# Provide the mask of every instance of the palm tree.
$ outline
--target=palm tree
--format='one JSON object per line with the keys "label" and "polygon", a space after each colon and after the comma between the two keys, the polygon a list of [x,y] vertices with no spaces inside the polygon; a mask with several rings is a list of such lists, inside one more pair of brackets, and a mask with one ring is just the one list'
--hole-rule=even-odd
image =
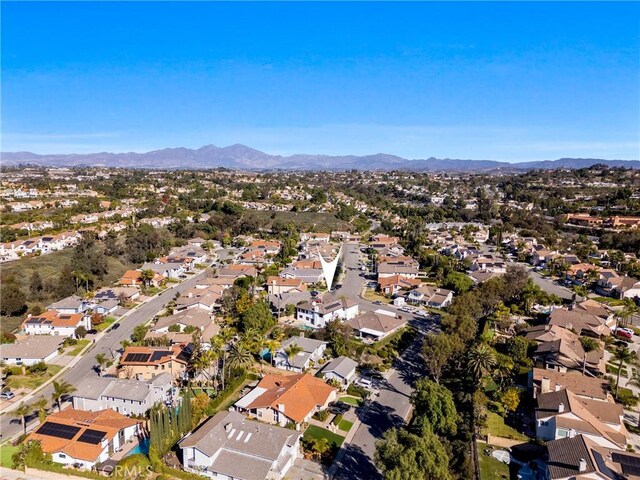
{"label": "palm tree", "polygon": [[480,343],[470,352],[468,361],[469,367],[477,380],[488,373],[496,364],[496,359],[494,351],[485,343]]}
{"label": "palm tree", "polygon": [[17,418],[20,418],[21,423],[23,427],[24,434],[26,435],[27,432],[26,427],[26,418],[28,414],[32,412],[31,407],[23,402],[19,406],[11,412],[11,415]]}
{"label": "palm tree", "polygon": [[141,271],[140,275],[140,279],[142,280],[144,284],[147,289],[150,285],[150,282],[154,279],[155,275],[154,271],[150,269],[146,269]]}
{"label": "palm tree", "polygon": [[33,404],[33,405],[35,412],[37,410],[40,423],[43,423],[46,418],[47,413],[47,409],[48,403],[47,399],[42,396]]}
{"label": "palm tree", "polygon": [[617,316],[619,326],[625,326],[629,323],[631,318],[633,317],[637,310],[636,306],[632,299],[624,299],[624,303],[623,308],[616,313],[616,318]]}
{"label": "palm tree", "polygon": [[99,374],[101,377],[104,369],[104,368],[108,362],[108,360],[105,355],[106,354],[100,353],[95,356],[95,359],[99,367]]}
{"label": "palm tree", "polygon": [[229,352],[229,356],[228,363],[230,368],[235,369],[241,369],[246,368],[251,365],[253,359],[250,351],[245,348],[242,344],[238,343],[231,347]]}
{"label": "palm tree", "polygon": [[285,353],[287,354],[289,366],[291,363],[294,357],[299,353],[303,351],[302,347],[298,346],[296,343],[292,343],[290,346],[285,349]]}
{"label": "palm tree", "polygon": [[[640,378],[638,375],[637,370],[636,368],[636,372],[633,376],[627,383],[636,387],[640,388]],[[637,403],[638,411],[638,428],[640,428],[640,402]],[[636,367],[640,367],[640,365],[636,364]]]}
{"label": "palm tree", "polygon": [[61,411],[61,401],[62,397],[71,393],[77,389],[67,382],[63,381],[59,382],[53,381],[53,385],[54,391],[52,394],[52,401],[57,404],[60,413]]}
{"label": "palm tree", "polygon": [[595,350],[599,348],[599,342],[593,338],[587,337],[579,337],[584,351],[583,359],[583,363],[582,374],[584,377],[586,370],[586,361],[588,353]]}
{"label": "palm tree", "polygon": [[614,355],[614,359],[618,362],[617,374],[615,392],[616,399],[618,398],[619,388],[619,383],[621,372],[622,367],[624,363],[628,363],[634,358],[634,354],[627,349],[628,348],[623,347],[616,350]]}
{"label": "palm tree", "polygon": [[266,343],[266,347],[267,347],[270,353],[270,358],[272,367],[274,364],[275,358],[275,354],[280,347],[280,343],[279,341],[275,339],[271,339]]}

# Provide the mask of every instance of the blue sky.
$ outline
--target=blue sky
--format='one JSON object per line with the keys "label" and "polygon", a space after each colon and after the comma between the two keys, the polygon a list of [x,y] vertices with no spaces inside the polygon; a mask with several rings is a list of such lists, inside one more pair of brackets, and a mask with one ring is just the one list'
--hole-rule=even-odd
{"label": "blue sky", "polygon": [[272,153],[366,154],[384,152],[411,158],[444,157],[516,161],[576,157],[636,159],[640,156],[640,2],[446,3],[212,3],[2,2],[2,150],[44,153],[82,153],[98,151],[142,151],[179,146],[226,145],[241,143]]}

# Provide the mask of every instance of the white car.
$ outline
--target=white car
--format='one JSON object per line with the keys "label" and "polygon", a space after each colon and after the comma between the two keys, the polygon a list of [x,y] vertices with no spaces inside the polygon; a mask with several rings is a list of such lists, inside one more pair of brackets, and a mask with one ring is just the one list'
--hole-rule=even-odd
{"label": "white car", "polygon": [[356,383],[359,385],[368,389],[372,388],[372,383],[371,379],[364,378],[360,378]]}

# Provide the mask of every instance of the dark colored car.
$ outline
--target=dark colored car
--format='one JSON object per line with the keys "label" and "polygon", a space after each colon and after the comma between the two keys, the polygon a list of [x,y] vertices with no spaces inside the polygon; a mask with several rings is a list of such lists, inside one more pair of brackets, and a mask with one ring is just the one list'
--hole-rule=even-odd
{"label": "dark colored car", "polygon": [[380,301],[374,301],[373,304],[376,305],[382,305],[382,302]]}
{"label": "dark colored car", "polygon": [[99,332],[95,329],[91,329],[87,331],[87,335],[88,334],[94,335],[98,333]]}
{"label": "dark colored car", "polygon": [[338,285],[334,285],[336,286],[334,287],[336,290],[342,288],[342,284],[336,284]]}
{"label": "dark colored car", "polygon": [[116,329],[120,327],[120,324],[118,323],[114,323],[112,327],[112,329]]}
{"label": "dark colored car", "polygon": [[313,290],[315,291],[311,291],[310,293],[312,297],[314,297],[318,295],[319,293],[320,292]]}
{"label": "dark colored car", "polygon": [[333,414],[338,415],[343,414],[350,410],[351,406],[351,405],[345,403],[340,401],[335,401],[337,402],[332,402],[329,406],[329,411]]}

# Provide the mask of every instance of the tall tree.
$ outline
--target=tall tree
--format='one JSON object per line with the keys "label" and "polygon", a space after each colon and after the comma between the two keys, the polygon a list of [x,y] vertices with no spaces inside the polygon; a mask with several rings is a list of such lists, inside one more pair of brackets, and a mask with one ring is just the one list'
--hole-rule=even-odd
{"label": "tall tree", "polygon": [[31,407],[23,402],[15,409],[10,412],[13,417],[19,418],[23,427],[23,432],[26,436],[27,431],[26,418],[32,411]]}
{"label": "tall tree", "polygon": [[52,401],[57,404],[59,412],[61,409],[61,403],[62,397],[74,392],[76,388],[67,382],[63,381],[58,382],[53,380],[53,386],[54,390],[52,394]]}
{"label": "tall tree", "polygon": [[242,344],[237,343],[231,347],[229,353],[228,364],[230,368],[235,369],[241,369],[246,368],[250,366],[252,362],[252,356],[250,351],[245,348]]}
{"label": "tall tree", "polygon": [[95,359],[98,365],[99,369],[99,375],[102,376],[104,369],[104,368],[108,362],[108,360],[104,353],[100,353],[95,356]]}
{"label": "tall tree", "polygon": [[412,399],[418,421],[427,421],[431,426],[434,432],[441,436],[451,436],[456,434],[457,430],[457,426],[458,416],[452,393],[451,391],[433,381],[426,379],[421,379],[417,381],[415,390]]}
{"label": "tall tree", "polygon": [[626,348],[623,347],[616,350],[614,354],[614,360],[618,363],[616,379],[615,392],[616,399],[618,398],[619,392],[619,384],[621,372],[623,364],[631,362],[633,359],[635,354],[631,352]]}
{"label": "tall tree", "polygon": [[426,423],[418,433],[412,433],[403,429],[391,429],[384,433],[383,440],[376,442],[375,462],[382,472],[385,480],[402,480],[413,479],[436,480],[449,480],[453,478],[449,470],[449,456],[444,446]]}
{"label": "tall tree", "polygon": [[481,343],[474,348],[473,348],[469,354],[468,364],[471,371],[476,379],[477,380],[481,379],[485,374],[486,376],[496,364],[496,358],[494,350],[488,345],[484,343]]}

